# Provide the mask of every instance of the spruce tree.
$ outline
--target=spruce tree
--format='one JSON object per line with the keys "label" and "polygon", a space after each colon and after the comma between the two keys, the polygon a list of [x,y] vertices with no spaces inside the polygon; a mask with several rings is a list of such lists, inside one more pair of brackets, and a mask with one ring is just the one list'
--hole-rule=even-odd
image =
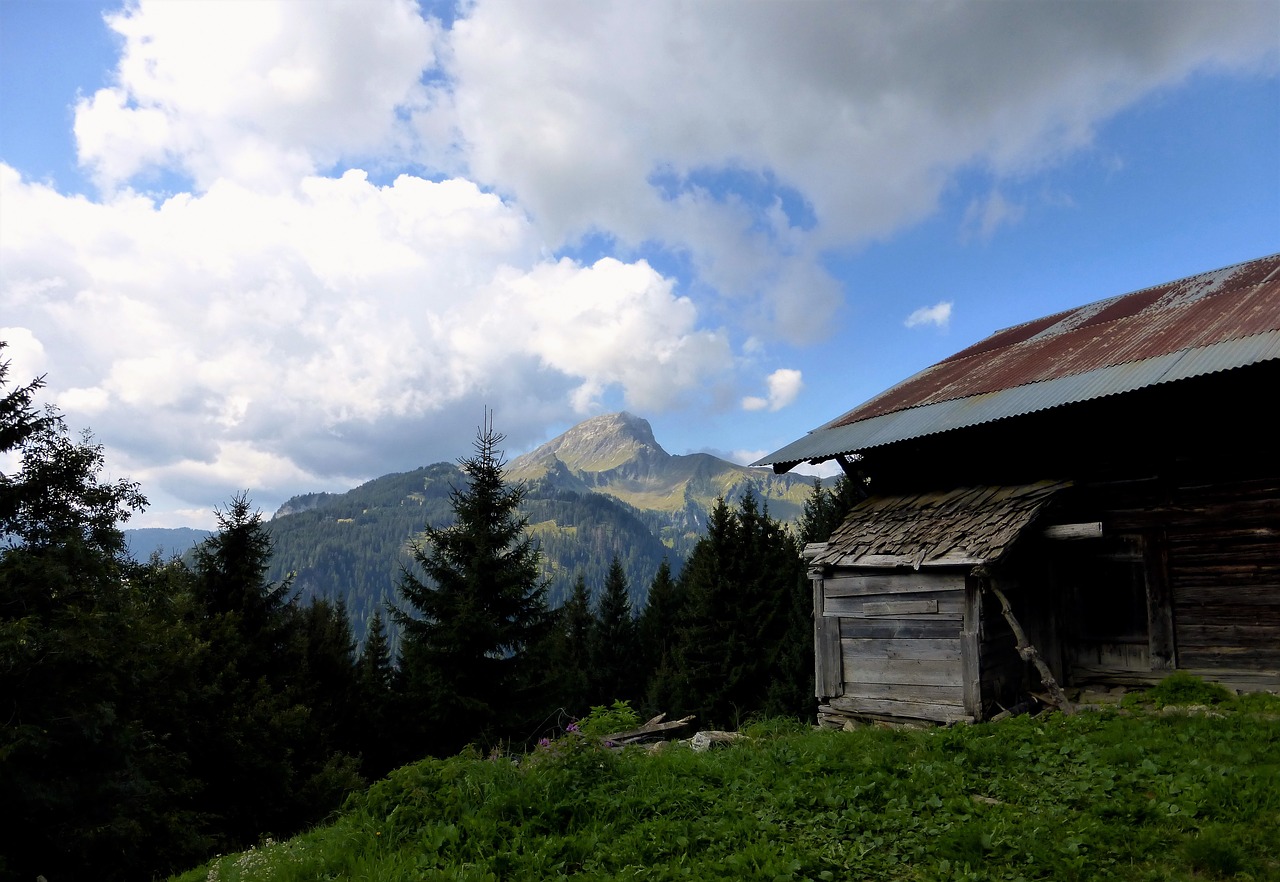
{"label": "spruce tree", "polygon": [[637,674],[640,668],[637,650],[636,629],[629,596],[629,586],[621,563],[616,555],[612,559],[603,589],[600,595],[590,645],[592,693],[591,705],[611,705],[615,699],[633,700],[638,698]]}
{"label": "spruce tree", "polygon": [[642,665],[644,708],[648,717],[668,711],[665,702],[675,663],[673,654],[677,641],[678,630],[683,614],[683,593],[672,576],[669,562],[664,558],[652,581],[645,605],[637,622],[637,635]]}
{"label": "spruce tree", "polygon": [[411,611],[395,610],[393,616],[403,630],[400,665],[407,709],[418,718],[420,747],[438,753],[450,753],[471,742],[525,737],[543,708],[546,671],[540,669],[550,620],[538,549],[529,536],[519,507],[525,491],[522,484],[510,485],[503,479],[502,436],[494,430],[489,416],[477,432],[474,455],[459,461],[468,483],[450,494],[456,523],[445,527],[428,527],[412,555],[422,577],[406,569],[399,588]]}
{"label": "spruce tree", "polygon": [[591,708],[591,641],[596,621],[592,612],[590,596],[584,576],[579,572],[574,582],[570,596],[556,612],[557,630],[552,663],[558,701],[568,714],[577,717],[584,716]]}
{"label": "spruce tree", "polygon": [[672,681],[666,692],[673,713],[695,713],[705,725],[737,725],[745,716],[768,709],[770,691],[779,689],[778,679],[791,676],[778,663],[791,633],[791,615],[801,569],[798,545],[789,530],[760,509],[753,493],[747,492],[734,512],[721,499],[712,511],[708,532],[695,548],[681,575],[681,587],[687,594],[686,613],[680,630]]}

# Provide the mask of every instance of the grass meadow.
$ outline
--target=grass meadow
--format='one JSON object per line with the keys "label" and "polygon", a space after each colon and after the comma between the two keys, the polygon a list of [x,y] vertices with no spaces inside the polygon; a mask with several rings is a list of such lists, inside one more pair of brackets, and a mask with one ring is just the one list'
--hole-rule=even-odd
{"label": "grass meadow", "polygon": [[701,754],[675,742],[653,753],[640,748],[608,749],[578,731],[519,756],[466,754],[408,765],[350,799],[329,824],[286,842],[266,841],[248,852],[225,856],[176,878],[180,882],[359,880],[386,882],[434,880],[545,880],[569,877],[604,880],[1137,880],[1280,880],[1280,698],[1263,694],[1234,698],[1193,688],[1165,689],[1166,698],[1213,703],[1162,707],[1161,691],[1114,709],[1017,717],[994,723],[931,729],[864,728],[850,732],[818,730],[792,722],[764,721],[743,728],[749,739]]}

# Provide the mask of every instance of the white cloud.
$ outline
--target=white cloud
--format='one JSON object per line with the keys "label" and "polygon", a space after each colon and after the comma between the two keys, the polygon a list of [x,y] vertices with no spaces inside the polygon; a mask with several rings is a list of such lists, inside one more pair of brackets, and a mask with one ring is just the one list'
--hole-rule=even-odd
{"label": "white cloud", "polygon": [[931,325],[944,330],[949,326],[953,303],[949,301],[942,301],[932,306],[922,307],[911,313],[904,322],[905,327],[912,328],[927,325]]}
{"label": "white cloud", "polygon": [[544,257],[528,220],[519,210],[464,180],[434,182],[403,176],[387,187],[374,186],[358,171],[337,179],[308,177],[292,192],[258,192],[221,180],[200,196],[183,195],[158,204],[129,193],[101,204],[64,196],[0,164],[0,259],[7,271],[0,285],[0,311],[23,319],[11,350],[34,354],[41,339],[59,343],[49,389],[67,412],[109,438],[135,478],[166,488],[283,488],[380,473],[407,462],[437,434],[429,461],[448,458],[467,441],[483,402],[503,413],[503,429],[513,440],[538,432],[547,419],[592,413],[610,393],[644,413],[702,400],[732,378],[733,356],[724,331],[705,326],[695,305],[647,263],[604,259],[590,266]]}
{"label": "white cloud", "polygon": [[171,166],[191,176],[202,190],[221,179],[272,186],[287,186],[343,157],[394,152],[411,130],[396,114],[427,108],[420,74],[435,63],[439,24],[424,20],[411,0],[354,3],[341,0],[282,0],[230,3],[213,0],[185,0],[181,3],[142,0],[106,17],[106,22],[125,42],[114,84],[77,103],[75,129],[81,161],[94,169],[101,181],[111,187],[155,166]]}
{"label": "white cloud", "polygon": [[972,200],[966,208],[963,224],[965,238],[976,238],[988,241],[999,227],[1016,224],[1025,216],[1025,206],[1010,202],[999,191],[994,191],[985,198]]}
{"label": "white cloud", "polygon": [[[25,360],[49,372],[53,401],[92,425],[128,471],[178,507],[198,512],[250,485],[285,494],[456,455],[488,403],[515,447],[548,425],[621,401],[637,411],[732,406],[742,373],[780,341],[803,344],[833,332],[845,292],[823,266],[828,255],[884,237],[931,214],[959,170],[992,177],[992,196],[973,205],[964,231],[985,237],[1034,208],[1006,201],[999,186],[1088,145],[1097,124],[1143,96],[1204,69],[1251,70],[1276,61],[1273,2],[1082,4],[596,3],[465,2],[450,30],[407,0],[259,0],[244,2],[136,0],[105,19],[123,45],[111,82],[76,103],[74,127],[80,161],[104,188],[97,198],[63,195],[0,164],[0,312]],[[742,407],[778,411],[802,389],[800,371],[781,369]],[[585,234],[620,245],[614,256],[584,264],[556,256]],[[679,281],[633,255],[638,246],[658,246],[690,270]],[[949,302],[916,312],[907,324],[947,326]],[[162,202],[138,193],[150,187],[179,193]]]}
{"label": "white cloud", "polygon": [[778,369],[766,378],[767,397],[748,396],[742,399],[742,409],[750,411],[764,410],[777,411],[791,404],[803,389],[802,371],[792,369]]}

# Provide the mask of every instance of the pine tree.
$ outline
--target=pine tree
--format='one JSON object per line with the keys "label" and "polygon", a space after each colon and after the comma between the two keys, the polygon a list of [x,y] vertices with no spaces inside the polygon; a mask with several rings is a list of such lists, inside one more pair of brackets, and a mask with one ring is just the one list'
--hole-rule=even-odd
{"label": "pine tree", "polygon": [[424,579],[406,570],[399,589],[414,613],[396,610],[392,613],[403,630],[400,665],[409,710],[417,715],[422,746],[438,753],[451,753],[469,742],[524,737],[542,708],[546,671],[539,669],[551,619],[546,605],[539,551],[525,531],[526,523],[518,511],[525,487],[505,483],[500,445],[504,436],[494,431],[489,416],[477,435],[474,455],[459,461],[469,483],[450,495],[456,522],[449,527],[429,527],[412,556]]}

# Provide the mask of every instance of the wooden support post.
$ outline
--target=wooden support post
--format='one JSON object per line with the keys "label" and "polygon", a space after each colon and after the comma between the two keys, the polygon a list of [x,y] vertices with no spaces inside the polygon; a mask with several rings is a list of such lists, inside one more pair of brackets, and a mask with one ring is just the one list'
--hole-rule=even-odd
{"label": "wooden support post", "polygon": [[814,604],[813,609],[815,668],[815,696],[821,700],[843,695],[843,666],[840,639],[840,618],[825,616],[824,580],[819,570],[809,572],[812,581]]}
{"label": "wooden support post", "polygon": [[967,578],[966,582],[963,626],[960,637],[961,660],[963,675],[963,697],[965,711],[975,720],[982,720],[981,674],[980,669],[981,637],[982,580],[977,578]]}
{"label": "wooden support post", "polygon": [[1002,590],[985,575],[978,576],[985,590],[990,590],[1001,604],[1002,612],[1017,641],[1017,651],[1024,660],[1032,661],[1036,666],[1054,704],[1065,714],[1072,714],[1074,710],[1064,691],[1053,676],[1048,666],[1033,645],[1029,642],[1024,631],[1014,615],[1007,597]]}
{"label": "wooden support post", "polygon": [[1168,567],[1167,544],[1163,528],[1157,532],[1144,536],[1143,543],[1144,563],[1148,616],[1149,650],[1148,658],[1151,672],[1166,673],[1176,669],[1176,644],[1171,593],[1167,579]]}

